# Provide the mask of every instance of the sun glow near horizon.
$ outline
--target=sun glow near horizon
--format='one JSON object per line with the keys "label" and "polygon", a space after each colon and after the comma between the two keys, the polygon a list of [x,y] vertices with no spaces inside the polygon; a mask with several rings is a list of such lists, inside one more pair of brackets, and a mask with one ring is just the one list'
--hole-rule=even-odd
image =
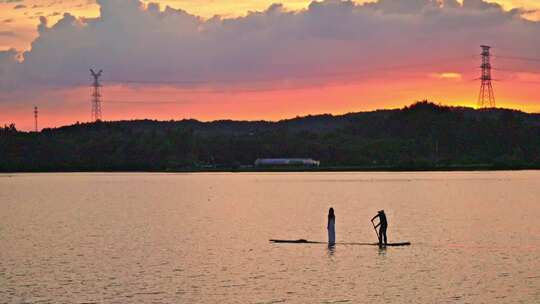
{"label": "sun glow near horizon", "polygon": [[[233,91],[226,94],[215,89],[185,90],[166,86],[152,87],[146,89],[121,85],[104,86],[103,112],[105,121],[140,119],[172,120],[191,119],[210,121],[223,119],[242,120],[264,120],[275,121],[302,116],[324,114],[340,115],[355,112],[371,111],[381,109],[398,109],[422,100],[426,100],[443,105],[477,108],[478,84],[463,82],[456,87],[454,79],[439,79],[437,84],[430,82],[407,82],[392,86],[390,91],[385,81],[374,81],[359,83],[325,85],[320,87],[308,87],[291,90]],[[89,96],[89,87],[79,87],[39,98],[67,100],[61,111],[51,111],[45,107],[41,108],[40,125],[45,128],[71,124],[77,121],[84,122],[90,120],[90,106],[89,97],[80,100],[80,96]],[[512,86],[496,86],[497,107],[517,109],[531,113],[540,113],[540,100],[536,103],[523,103],[515,102]],[[17,107],[10,113],[0,113],[0,121],[10,122],[10,118],[19,117],[16,121],[18,127],[24,130],[31,130],[33,126],[31,108]],[[534,98],[534,87],[529,90],[523,90],[520,94],[525,99]],[[450,91],[444,89],[441,80],[454,89]],[[40,104],[36,98],[36,104]]]}

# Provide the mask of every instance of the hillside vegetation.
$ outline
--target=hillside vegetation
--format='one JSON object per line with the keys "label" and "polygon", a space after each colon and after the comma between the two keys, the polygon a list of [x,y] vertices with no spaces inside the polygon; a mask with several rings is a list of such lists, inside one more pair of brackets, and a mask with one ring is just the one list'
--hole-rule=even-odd
{"label": "hillside vegetation", "polygon": [[274,122],[256,121],[227,121],[201,122],[194,120],[170,121],[157,121],[145,120],[89,123],[44,130],[38,133],[18,132],[13,125],[0,128],[0,171],[7,172],[40,171],[182,171],[247,169],[258,158],[313,158],[321,161],[321,170],[399,170],[470,169],[540,168],[540,115],[504,109],[476,110],[469,108],[442,106],[423,101],[402,109],[355,113],[337,116],[327,115],[310,116]]}

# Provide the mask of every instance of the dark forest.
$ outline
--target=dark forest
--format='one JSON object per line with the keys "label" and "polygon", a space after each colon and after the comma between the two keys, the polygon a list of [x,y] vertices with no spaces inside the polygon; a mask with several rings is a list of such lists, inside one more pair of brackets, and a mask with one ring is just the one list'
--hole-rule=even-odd
{"label": "dark forest", "polygon": [[[273,122],[261,121],[227,121],[201,122],[196,120],[166,121],[145,120],[85,123],[34,132],[19,132],[13,124],[0,129],[0,172],[112,171],[194,171],[305,170],[414,170],[525,169],[540,168],[540,115],[505,109],[488,109],[476,110],[469,108],[441,106],[425,100],[399,110],[382,110],[341,115],[316,115]],[[311,158],[322,161],[320,168],[252,168],[256,158]]]}

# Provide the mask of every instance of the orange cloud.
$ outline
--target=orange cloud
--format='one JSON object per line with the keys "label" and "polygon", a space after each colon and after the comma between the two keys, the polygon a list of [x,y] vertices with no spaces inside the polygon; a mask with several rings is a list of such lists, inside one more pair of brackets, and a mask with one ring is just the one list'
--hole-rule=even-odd
{"label": "orange cloud", "polygon": [[446,80],[462,80],[462,75],[461,73],[451,72],[446,72],[442,73],[438,73],[432,74],[430,75],[434,78]]}

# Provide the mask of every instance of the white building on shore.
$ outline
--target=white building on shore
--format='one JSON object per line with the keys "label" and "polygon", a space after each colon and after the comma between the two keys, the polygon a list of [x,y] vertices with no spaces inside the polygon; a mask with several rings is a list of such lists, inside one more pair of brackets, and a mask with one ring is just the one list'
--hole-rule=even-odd
{"label": "white building on shore", "polygon": [[270,159],[257,159],[255,162],[255,166],[306,166],[317,167],[320,165],[320,161],[312,160],[314,159],[292,158],[272,158]]}

